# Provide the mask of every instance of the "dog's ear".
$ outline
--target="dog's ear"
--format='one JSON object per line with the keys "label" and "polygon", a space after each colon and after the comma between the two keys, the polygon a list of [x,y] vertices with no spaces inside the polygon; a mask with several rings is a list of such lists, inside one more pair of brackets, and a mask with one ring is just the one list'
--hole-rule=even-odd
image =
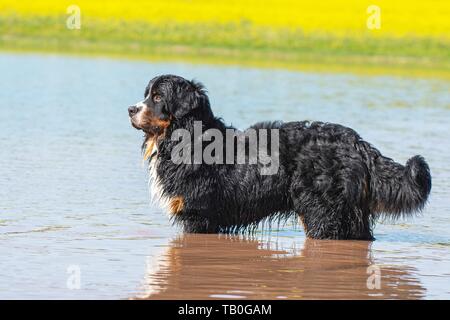
{"label": "dog's ear", "polygon": [[196,110],[203,112],[207,115],[211,114],[210,103],[204,87],[201,83],[194,80],[190,81],[185,80],[181,83],[174,84],[171,99],[169,99],[167,107],[168,111],[176,118],[181,118]]}

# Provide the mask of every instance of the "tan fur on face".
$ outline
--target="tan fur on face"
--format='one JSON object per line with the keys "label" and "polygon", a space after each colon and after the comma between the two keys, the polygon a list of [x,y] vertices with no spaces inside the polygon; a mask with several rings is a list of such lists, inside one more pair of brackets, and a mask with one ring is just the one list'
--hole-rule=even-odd
{"label": "tan fur on face", "polygon": [[152,132],[157,135],[161,135],[161,133],[165,131],[170,124],[171,118],[167,120],[163,120],[154,115],[153,111],[148,107],[144,107],[142,111],[140,112],[139,117],[139,121],[138,126],[144,130],[145,131],[149,128],[158,128],[160,129],[156,132]]}
{"label": "tan fur on face", "polygon": [[155,145],[158,141],[158,139],[163,138],[165,134],[165,131],[170,124],[170,120],[166,121],[161,120],[157,119],[153,119],[153,124],[158,126],[158,127],[162,128],[163,132],[162,133],[158,135],[148,136],[145,143],[145,148],[144,152],[143,161],[145,161],[149,159],[152,154],[152,152],[154,149]]}
{"label": "tan fur on face", "polygon": [[152,153],[154,146],[156,142],[156,138],[154,137],[149,137],[145,143],[145,148],[144,152],[143,161],[145,161],[149,159]]}
{"label": "tan fur on face", "polygon": [[184,208],[184,201],[183,197],[179,196],[177,196],[175,197],[170,199],[169,202],[169,212],[172,214],[179,214]]}

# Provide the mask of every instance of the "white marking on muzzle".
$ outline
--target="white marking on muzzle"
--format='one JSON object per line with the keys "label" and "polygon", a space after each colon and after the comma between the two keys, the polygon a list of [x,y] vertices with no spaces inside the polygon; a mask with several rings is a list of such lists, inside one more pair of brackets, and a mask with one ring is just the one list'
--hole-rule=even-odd
{"label": "white marking on muzzle", "polygon": [[142,115],[143,115],[147,108],[147,106],[148,105],[144,104],[144,101],[140,101],[135,105],[137,108],[141,108],[141,109],[135,116],[136,121],[138,124],[141,123],[142,119]]}

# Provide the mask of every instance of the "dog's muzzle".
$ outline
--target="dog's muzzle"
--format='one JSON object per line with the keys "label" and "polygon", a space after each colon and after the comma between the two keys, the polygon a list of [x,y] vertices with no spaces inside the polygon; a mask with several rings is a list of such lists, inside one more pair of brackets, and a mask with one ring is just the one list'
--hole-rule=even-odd
{"label": "dog's muzzle", "polygon": [[129,116],[132,117],[138,113],[142,108],[143,107],[132,106],[131,105],[128,109]]}
{"label": "dog's muzzle", "polygon": [[128,112],[130,120],[131,123],[134,128],[140,130],[142,129],[140,125],[139,124],[138,116],[137,116],[140,111],[142,110],[142,107],[132,106],[131,105],[128,109]]}

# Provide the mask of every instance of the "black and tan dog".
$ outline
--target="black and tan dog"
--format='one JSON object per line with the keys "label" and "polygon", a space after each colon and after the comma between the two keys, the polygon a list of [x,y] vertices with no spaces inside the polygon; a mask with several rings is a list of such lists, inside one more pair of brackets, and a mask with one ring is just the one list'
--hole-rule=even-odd
{"label": "black and tan dog", "polygon": [[[236,131],[234,139],[242,133],[226,125],[213,115],[207,95],[201,84],[173,75],[165,75],[153,78],[146,88],[144,100],[128,110],[132,125],[146,134],[143,146],[144,158],[149,161],[151,190],[177,223],[181,224],[186,232],[236,232],[255,227],[263,220],[283,219],[298,215],[308,237],[322,239],[373,239],[372,228],[377,218],[383,215],[394,218],[420,211],[424,207],[431,189],[431,178],[428,166],[421,156],[415,156],[408,160],[405,166],[381,155],[379,151],[361,138],[354,130],[340,125],[320,122],[263,122],[250,127],[257,132],[264,130],[277,130],[278,147],[277,154],[279,161],[276,172],[272,174],[261,174],[262,163],[215,162],[181,163],[173,161],[174,149],[179,147],[179,141],[173,138],[175,131],[182,129],[194,136],[196,123],[201,123],[201,132],[213,129],[226,135],[229,130]],[[236,151],[236,146],[225,143],[220,153],[225,154],[231,148]],[[245,158],[249,159],[249,143],[246,139]],[[190,150],[194,152],[197,147],[194,137]],[[200,145],[201,151],[208,147],[204,141]]]}

